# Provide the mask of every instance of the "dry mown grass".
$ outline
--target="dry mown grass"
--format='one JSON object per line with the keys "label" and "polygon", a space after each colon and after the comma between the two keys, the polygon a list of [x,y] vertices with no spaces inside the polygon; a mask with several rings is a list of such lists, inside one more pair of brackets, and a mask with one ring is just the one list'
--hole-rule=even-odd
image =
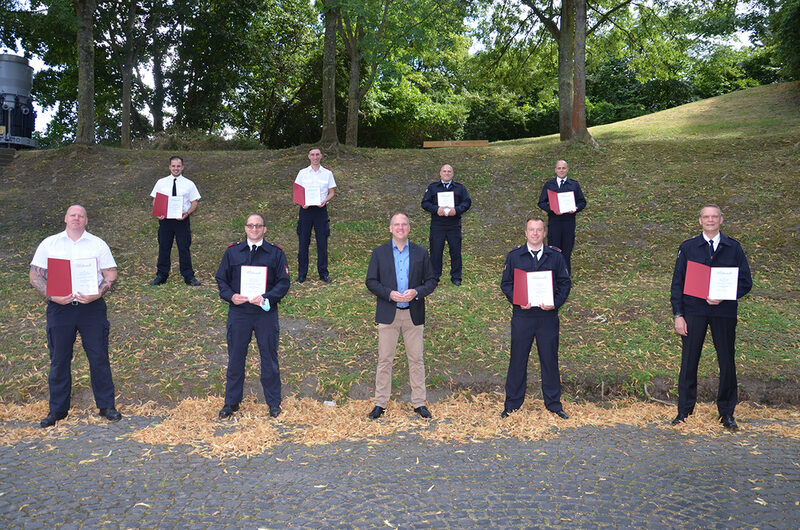
{"label": "dry mown grass", "polygon": [[[142,443],[156,445],[189,445],[197,453],[207,457],[247,457],[260,454],[281,443],[315,445],[346,441],[367,441],[374,444],[396,433],[411,433],[431,442],[476,443],[499,438],[539,440],[555,437],[562,431],[588,426],[611,427],[618,425],[671,429],[683,436],[696,437],[715,435],[726,432],[718,422],[714,404],[700,404],[685,424],[673,429],[668,422],[674,415],[674,407],[631,400],[596,403],[569,404],[570,421],[562,421],[536,404],[530,404],[504,420],[499,417],[503,397],[497,394],[481,394],[476,396],[454,396],[432,405],[433,421],[419,419],[407,405],[391,402],[382,420],[370,421],[365,416],[372,406],[370,402],[351,400],[340,406],[332,407],[311,399],[288,398],[283,401],[283,412],[278,420],[270,419],[267,406],[252,399],[243,403],[240,411],[229,421],[218,421],[217,414],[223,403],[221,398],[187,399],[171,410],[149,403],[122,408],[125,415],[163,418],[150,426],[131,432],[131,438]],[[10,444],[72,435],[76,426],[105,421],[89,410],[75,411],[53,429],[7,425],[10,420],[35,423],[48,412],[46,401],[23,405],[7,404],[0,412],[0,443]],[[740,423],[739,439],[771,434],[800,441],[800,411],[769,408],[743,402],[737,408],[737,418]]]}

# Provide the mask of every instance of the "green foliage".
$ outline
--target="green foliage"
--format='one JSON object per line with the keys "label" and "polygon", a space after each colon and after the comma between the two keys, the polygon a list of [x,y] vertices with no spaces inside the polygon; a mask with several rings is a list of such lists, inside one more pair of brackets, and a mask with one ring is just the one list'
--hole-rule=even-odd
{"label": "green foliage", "polygon": [[469,108],[461,97],[453,95],[440,99],[434,99],[433,95],[422,90],[419,83],[423,79],[420,75],[406,76],[395,84],[386,84],[374,90],[362,106],[364,117],[360,130],[359,144],[367,146],[402,147],[419,147],[425,139],[461,139]]}
{"label": "green foliage", "polygon": [[800,80],[800,0],[788,0],[781,11],[777,34],[779,56],[782,62],[782,68],[788,78]]}

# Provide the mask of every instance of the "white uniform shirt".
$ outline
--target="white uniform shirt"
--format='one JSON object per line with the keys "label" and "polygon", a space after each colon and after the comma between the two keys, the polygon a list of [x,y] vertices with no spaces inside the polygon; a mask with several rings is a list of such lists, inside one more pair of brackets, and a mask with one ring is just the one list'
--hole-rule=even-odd
{"label": "white uniform shirt", "polygon": [[98,285],[102,284],[103,278],[101,269],[115,268],[117,265],[112,255],[109,246],[101,239],[85,230],[77,241],[73,241],[65,231],[48,237],[41,242],[36,251],[30,265],[44,269],[48,268],[48,258],[67,259],[97,258]]}
{"label": "white uniform shirt", "polygon": [[314,171],[312,167],[308,166],[298,172],[295,183],[307,188],[321,188],[321,200],[326,201],[328,194],[328,189],[337,187],[332,172],[326,168],[321,166],[318,171]]}
{"label": "white uniform shirt", "polygon": [[[183,197],[183,213],[187,212],[191,206],[191,202],[201,199],[201,197],[197,188],[193,182],[182,175],[177,177],[176,186],[177,195]],[[155,198],[157,193],[161,193],[168,196],[172,195],[173,182],[174,178],[172,174],[157,181],[150,195]]]}

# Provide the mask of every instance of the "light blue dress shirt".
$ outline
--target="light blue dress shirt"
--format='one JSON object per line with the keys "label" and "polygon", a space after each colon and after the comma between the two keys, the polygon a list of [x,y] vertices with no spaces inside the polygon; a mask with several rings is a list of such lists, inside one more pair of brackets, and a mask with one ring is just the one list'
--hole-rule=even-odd
{"label": "light blue dress shirt", "polygon": [[[408,241],[405,245],[402,251],[399,250],[394,241],[392,241],[392,245],[397,285],[397,291],[401,293],[405,292],[409,287],[409,276],[410,254]],[[409,307],[409,302],[397,302],[397,308],[405,308]]]}

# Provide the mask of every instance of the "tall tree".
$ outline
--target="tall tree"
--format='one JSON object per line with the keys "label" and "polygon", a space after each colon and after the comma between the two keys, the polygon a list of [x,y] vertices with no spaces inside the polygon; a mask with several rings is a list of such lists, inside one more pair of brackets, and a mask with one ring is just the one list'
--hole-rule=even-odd
{"label": "tall tree", "polygon": [[473,10],[474,0],[441,0],[434,2],[427,0],[340,0],[341,14],[339,28],[349,58],[349,80],[346,143],[352,146],[357,146],[361,102],[372,86],[377,76],[400,78],[398,63],[408,64],[419,63],[421,55],[430,50],[441,53],[454,46],[453,36],[463,34],[465,30],[464,20]]}
{"label": "tall tree", "polygon": [[96,0],[73,0],[78,20],[77,42],[78,60],[78,116],[75,142],[79,144],[91,145],[95,144],[95,123],[94,104],[95,88],[94,65],[95,54],[93,26],[96,7]]}
{"label": "tall tree", "polygon": [[335,83],[336,61],[336,37],[340,11],[337,0],[322,0],[324,23],[323,64],[322,73],[322,100],[323,116],[321,144],[327,147],[337,147],[339,143],[336,125],[335,107],[336,87]]}

